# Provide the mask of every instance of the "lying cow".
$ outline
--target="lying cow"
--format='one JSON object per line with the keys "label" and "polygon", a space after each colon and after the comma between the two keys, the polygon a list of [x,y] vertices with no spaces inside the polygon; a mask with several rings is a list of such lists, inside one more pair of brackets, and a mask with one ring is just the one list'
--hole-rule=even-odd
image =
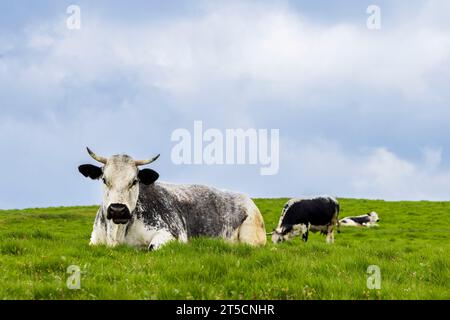
{"label": "lying cow", "polygon": [[366,213],[368,214],[352,217],[346,217],[340,220],[340,224],[344,226],[348,226],[367,227],[371,227],[378,226],[377,222],[379,222],[379,218],[377,213],[373,211],[369,213]]}
{"label": "lying cow", "polygon": [[277,228],[271,233],[273,243],[277,243],[294,238],[295,236],[302,235],[303,241],[307,242],[309,230],[315,232],[320,231],[326,235],[326,239],[328,243],[334,242],[334,229],[335,225],[339,225],[338,221],[339,209],[339,203],[335,198],[325,196],[308,199],[292,199],[287,202],[284,207]]}
{"label": "lying cow", "polygon": [[255,204],[248,196],[236,193],[218,190],[210,187],[198,185],[179,185],[155,182],[160,177],[158,173],[150,169],[138,169],[139,166],[150,164],[157,159],[159,155],[150,160],[137,161],[126,155],[115,155],[108,159],[95,155],[88,147],[88,152],[92,158],[101,163],[101,167],[88,164],[79,166],[79,171],[86,177],[103,180],[103,202],[96,215],[90,242],[91,245],[104,244],[111,246],[122,244],[128,244],[134,246],[147,246],[150,250],[156,249],[168,242],[175,239],[186,243],[189,238],[201,236],[217,237],[253,245],[263,245],[267,242],[263,218]]}

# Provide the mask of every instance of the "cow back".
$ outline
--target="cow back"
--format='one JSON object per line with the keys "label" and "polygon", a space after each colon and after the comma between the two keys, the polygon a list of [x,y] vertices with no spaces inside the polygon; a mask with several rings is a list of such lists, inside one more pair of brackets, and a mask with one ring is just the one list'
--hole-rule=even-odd
{"label": "cow back", "polygon": [[286,210],[282,221],[282,225],[310,224],[318,226],[330,224],[334,215],[336,214],[338,205],[332,198],[325,198],[303,199],[299,200],[293,203],[284,210]]}

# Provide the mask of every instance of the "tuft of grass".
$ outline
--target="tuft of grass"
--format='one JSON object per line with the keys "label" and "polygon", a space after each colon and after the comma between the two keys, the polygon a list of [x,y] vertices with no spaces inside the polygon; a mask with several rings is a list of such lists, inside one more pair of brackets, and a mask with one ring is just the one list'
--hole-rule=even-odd
{"label": "tuft of grass", "polygon": [[[380,227],[372,229],[343,227],[341,234],[335,234],[335,244],[329,246],[322,235],[311,234],[307,244],[298,239],[278,245],[269,242],[265,247],[255,248],[242,244],[231,244],[223,240],[202,238],[193,239],[187,244],[173,242],[154,252],[125,246],[110,248],[103,246],[90,247],[88,243],[97,207],[69,207],[0,211],[0,299],[450,299],[450,229],[450,202],[386,202],[381,200],[341,199],[341,217],[375,211],[380,215]],[[267,230],[272,230],[277,224],[283,205],[288,198],[276,199],[254,199],[264,217]],[[381,272],[381,290],[370,290],[367,286],[369,265],[378,265]],[[73,264],[80,268],[81,289],[77,290],[68,289],[66,282],[69,276],[66,269]],[[434,226],[429,222],[438,219],[440,225]]]}
{"label": "tuft of grass", "polygon": [[6,242],[2,242],[0,246],[0,253],[3,255],[11,255],[16,256],[24,254],[25,250],[24,246],[19,243],[15,241],[10,241]]}

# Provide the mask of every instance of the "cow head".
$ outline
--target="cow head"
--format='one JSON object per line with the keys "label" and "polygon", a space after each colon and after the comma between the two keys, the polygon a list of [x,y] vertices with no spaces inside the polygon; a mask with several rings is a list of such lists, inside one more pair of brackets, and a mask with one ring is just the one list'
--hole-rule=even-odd
{"label": "cow head", "polygon": [[79,166],[79,172],[85,176],[95,180],[100,178],[103,183],[103,207],[107,214],[107,218],[117,224],[125,224],[131,219],[131,215],[136,207],[139,194],[139,183],[149,185],[153,183],[158,179],[159,175],[156,171],[149,169],[138,169],[139,166],[150,164],[157,159],[159,155],[149,160],[134,160],[130,157],[126,155],[115,155],[109,158],[105,158],[97,155],[87,148],[89,155],[104,166],[100,167],[89,164]]}
{"label": "cow head", "polygon": [[369,213],[366,214],[370,217],[369,218],[371,223],[374,223],[379,222],[379,218],[377,213],[373,211]]}
{"label": "cow head", "polygon": [[276,228],[271,234],[272,236],[272,242],[274,243],[278,243],[293,239],[295,237],[299,235],[304,235],[308,230],[308,226],[304,224],[298,224],[294,225],[285,225],[281,227]]}

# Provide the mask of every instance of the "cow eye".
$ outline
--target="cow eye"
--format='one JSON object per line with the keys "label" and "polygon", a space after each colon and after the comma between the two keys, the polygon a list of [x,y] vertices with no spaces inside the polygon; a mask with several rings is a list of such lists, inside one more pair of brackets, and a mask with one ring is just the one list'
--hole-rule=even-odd
{"label": "cow eye", "polygon": [[131,187],[132,187],[136,185],[137,185],[138,181],[138,179],[136,179],[132,182]]}
{"label": "cow eye", "polygon": [[105,178],[102,178],[103,183],[106,185],[107,185],[107,182]]}

